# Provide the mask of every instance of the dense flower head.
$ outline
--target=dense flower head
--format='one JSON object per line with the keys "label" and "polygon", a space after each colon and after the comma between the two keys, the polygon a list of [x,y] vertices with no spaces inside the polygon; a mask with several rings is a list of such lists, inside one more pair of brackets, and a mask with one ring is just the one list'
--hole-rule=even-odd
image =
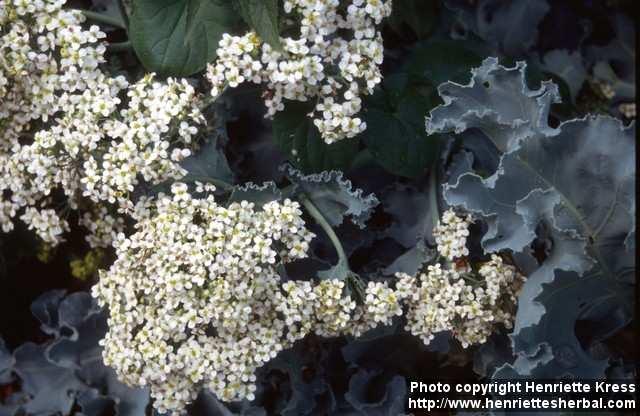
{"label": "dense flower head", "polygon": [[215,187],[198,183],[195,196],[190,195],[186,184],[174,183],[171,195],[146,200],[135,207],[136,232],[127,238],[120,234],[115,241],[117,259],[108,271],[103,271],[92,292],[101,305],[109,308],[108,332],[102,341],[104,362],[115,369],[120,379],[131,385],[149,387],[157,410],[179,413],[194,399],[202,388],[207,388],[224,401],[253,399],[257,369],[293,343],[311,333],[326,337],[358,335],[380,324],[389,324],[394,316],[401,315],[400,297],[386,283],[368,282],[363,303],[358,305],[346,289],[345,281],[331,279],[318,281],[282,281],[277,269],[279,264],[306,257],[313,234],[306,230],[299,204],[290,200],[268,202],[258,210],[249,201],[235,202],[226,207],[218,204],[210,193]]}
{"label": "dense flower head", "polygon": [[280,312],[285,300],[276,268],[277,264],[306,256],[312,234],[306,230],[298,203],[288,200],[267,203],[259,211],[249,202],[233,203],[226,207],[217,204],[211,195],[201,198],[191,197],[185,184],[175,183],[170,196],[161,195],[139,219],[135,234],[127,238],[120,236],[115,243],[117,259],[108,271],[103,273],[93,292],[101,304],[109,308],[109,331],[103,341],[105,363],[115,368],[120,378],[129,384],[148,386],[159,410],[179,412],[196,397],[201,388],[208,388],[224,401],[253,398],[256,369],[290,345],[295,336],[287,336],[286,327],[293,320]]}
{"label": "dense flower head", "polygon": [[63,107],[58,98],[63,94],[81,91],[102,81],[102,74],[97,67],[104,62],[105,46],[98,41],[106,36],[97,26],[90,26],[88,30],[81,28],[85,17],[78,11],[62,9],[66,0],[0,0],[0,133],[2,137],[0,144],[0,153],[5,154],[18,144],[22,134],[30,129],[31,124],[39,120],[46,121]]}
{"label": "dense flower head", "polygon": [[[61,192],[72,209],[82,205],[86,211],[79,222],[89,228],[91,233],[87,238],[92,246],[107,246],[111,243],[113,235],[122,229],[122,221],[116,217],[116,210],[126,211],[131,209],[130,195],[141,181],[155,184],[167,180],[180,178],[187,173],[178,163],[191,154],[192,138],[204,122],[197,106],[197,97],[194,88],[184,80],[169,79],[164,82],[155,81],[153,75],[148,75],[131,85],[122,77],[113,78],[103,77],[102,83],[80,93],[63,95],[58,98],[62,111],[50,126],[37,131],[30,143],[15,146],[12,153],[5,156],[1,169],[0,189],[5,190],[0,218],[5,231],[12,228],[12,219],[22,207],[48,209],[52,194]],[[43,227],[33,227],[46,242],[55,244],[63,238],[58,234],[49,233]],[[50,210],[48,217],[57,223],[67,223],[56,211]],[[21,219],[31,226],[32,215],[21,215]]]}
{"label": "dense flower head", "polygon": [[95,25],[86,30],[81,25],[85,17],[78,11],[62,9],[65,0],[0,0],[0,137],[0,191],[4,192],[0,204],[0,225],[5,233],[13,228],[13,218],[18,216],[46,242],[54,244],[62,240],[62,235],[69,227],[66,221],[55,210],[48,206],[54,193],[52,182],[67,182],[73,193],[77,187],[77,181],[70,169],[61,169],[58,163],[50,158],[56,142],[48,137],[33,146],[24,145],[34,141],[34,132],[45,123],[52,120],[68,105],[65,98],[81,94],[87,89],[100,86],[105,79],[98,67],[104,60],[105,46],[98,41],[106,36]]}
{"label": "dense flower head", "polygon": [[[428,344],[439,331],[451,331],[463,346],[483,342],[498,324],[511,325],[512,313],[523,277],[497,255],[479,265],[476,272],[455,267],[453,263],[433,264],[417,276],[398,274],[395,285],[385,281],[371,281],[357,289],[347,284],[348,280],[282,281],[277,265],[306,257],[313,234],[306,229],[299,203],[287,199],[267,203],[259,209],[247,201],[219,205],[211,193],[216,190],[212,184],[196,183],[193,196],[185,183],[173,184],[171,194],[146,199],[135,206],[136,232],[128,238],[121,234],[114,241],[117,259],[108,271],[102,273],[93,293],[101,305],[109,308],[109,330],[102,342],[104,362],[115,369],[119,377],[128,384],[149,387],[157,410],[181,413],[204,387],[226,402],[254,398],[256,371],[280,352],[311,333],[325,337],[348,335],[359,336],[379,325],[390,325],[395,318],[405,314],[407,330]],[[447,217],[448,224],[462,221]],[[449,232],[460,233],[454,226]]]}
{"label": "dense flower head", "polygon": [[235,87],[244,82],[251,82],[265,85],[264,101],[267,108],[267,118],[284,109],[284,100],[315,101],[315,107],[310,115],[324,140],[328,143],[355,136],[367,127],[358,115],[361,109],[362,94],[370,94],[382,78],[379,67],[383,60],[382,37],[377,27],[391,12],[391,0],[286,0],[283,7],[289,19],[300,17],[300,38],[281,37],[280,41],[282,48],[277,49],[262,40],[253,32],[240,36],[224,35],[219,45],[216,62],[208,65],[207,76],[213,86],[211,95],[218,96],[225,86]]}
{"label": "dense flower head", "polygon": [[282,286],[286,296],[280,310],[284,313],[286,322],[289,326],[289,336],[292,341],[302,338],[310,332],[321,336],[330,337],[340,336],[347,332],[351,321],[351,314],[356,306],[355,301],[345,294],[345,289],[344,281],[330,279],[321,281],[315,285],[307,281],[289,281]]}
{"label": "dense flower head", "polygon": [[434,228],[433,233],[437,247],[438,253],[448,260],[453,261],[458,258],[465,257],[469,254],[468,248],[466,246],[467,237],[469,236],[469,227],[472,222],[472,218],[468,215],[464,216],[458,216],[451,208],[443,213],[442,218]]}
{"label": "dense flower head", "polygon": [[184,80],[169,79],[159,83],[151,73],[132,85],[122,76],[110,77],[98,67],[104,60],[105,46],[98,41],[105,36],[97,27],[83,28],[84,15],[77,11],[63,9],[64,0],[0,1],[0,134],[4,137],[0,144],[0,224],[5,233],[13,228],[13,221],[17,216],[45,242],[54,245],[62,241],[69,226],[67,218],[70,209],[82,208],[79,223],[89,229],[88,241],[92,247],[107,247],[124,225],[117,212],[131,210],[130,194],[141,181],[155,183],[182,177],[185,173],[178,163],[190,154],[192,139],[204,121],[198,107],[198,98],[193,87]]}
{"label": "dense flower head", "polygon": [[388,282],[377,282],[369,281],[366,287],[362,304],[357,305],[355,309],[348,329],[345,333],[355,336],[360,336],[366,332],[380,325],[390,325],[394,317],[401,316],[403,313],[402,303],[407,295],[394,289],[389,286]]}
{"label": "dense flower head", "polygon": [[518,293],[525,279],[514,266],[507,264],[498,254],[492,254],[490,260],[479,264],[476,271],[468,264],[466,243],[467,229],[472,220],[469,216],[460,217],[450,210],[444,213],[440,222],[434,230],[439,254],[445,259],[443,264],[437,263],[427,266],[425,271],[413,277],[403,273],[397,274],[396,290],[399,296],[404,299],[406,324],[406,329],[423,340],[427,345],[438,332],[449,331],[466,347],[473,344],[483,343],[499,324],[511,328]]}
{"label": "dense flower head", "polygon": [[67,219],[70,209],[81,209],[79,224],[89,229],[87,240],[92,247],[108,247],[124,225],[120,213],[132,210],[130,194],[141,181],[152,183],[181,178],[185,173],[178,163],[190,154],[193,138],[204,121],[198,106],[199,100],[193,87],[185,80],[169,79],[159,83],[151,73],[133,84],[121,76],[111,77],[99,69],[104,60],[105,46],[99,41],[106,36],[95,26],[83,28],[84,16],[78,11],[63,9],[66,0],[0,0],[0,161],[0,225],[5,233],[13,228],[13,219],[19,218],[45,242],[54,245],[64,240],[64,232],[70,229]]}

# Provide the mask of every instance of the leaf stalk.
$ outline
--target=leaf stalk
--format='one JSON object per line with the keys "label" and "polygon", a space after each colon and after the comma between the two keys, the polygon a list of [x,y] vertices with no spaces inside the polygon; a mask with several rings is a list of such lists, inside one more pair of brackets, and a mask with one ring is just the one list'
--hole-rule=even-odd
{"label": "leaf stalk", "polygon": [[299,196],[300,201],[312,217],[328,236],[335,249],[338,256],[339,262],[342,262],[348,266],[348,260],[343,247],[339,239],[332,228],[323,215],[307,196],[303,194]]}

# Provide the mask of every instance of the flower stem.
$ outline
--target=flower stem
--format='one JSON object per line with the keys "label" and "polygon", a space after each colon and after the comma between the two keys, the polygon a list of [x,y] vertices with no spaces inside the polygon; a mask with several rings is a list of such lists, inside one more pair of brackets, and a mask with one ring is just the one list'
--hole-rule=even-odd
{"label": "flower stem", "polygon": [[103,14],[87,10],[79,10],[84,14],[86,18],[97,22],[109,25],[115,27],[119,28],[126,29],[125,25],[123,22],[116,18]]}
{"label": "flower stem", "polygon": [[470,281],[477,284],[481,285],[482,283],[483,282],[479,280],[472,277],[469,274],[465,273],[464,273],[460,276],[465,280]]}
{"label": "flower stem", "polygon": [[300,201],[309,213],[325,232],[331,241],[335,249],[338,256],[339,262],[342,262],[346,265],[348,265],[348,259],[344,251],[344,249],[339,239],[332,228],[323,215],[305,194],[300,196]]}

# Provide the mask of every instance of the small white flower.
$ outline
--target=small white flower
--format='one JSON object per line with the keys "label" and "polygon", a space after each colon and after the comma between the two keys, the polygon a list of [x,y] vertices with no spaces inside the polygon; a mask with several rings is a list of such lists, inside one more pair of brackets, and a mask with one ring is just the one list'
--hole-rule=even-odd
{"label": "small white flower", "polygon": [[[211,95],[218,96],[225,86],[235,87],[243,82],[249,81],[265,85],[266,117],[272,117],[284,108],[283,100],[306,101],[318,100],[319,104],[310,116],[325,142],[330,143],[355,136],[367,128],[357,115],[361,109],[361,96],[372,93],[375,86],[381,82],[382,76],[379,68],[383,59],[382,37],[377,27],[383,19],[391,14],[391,0],[352,1],[344,13],[338,0],[323,1],[291,0],[283,2],[286,13],[302,16],[300,23],[300,39],[281,38],[282,51],[275,50],[252,32],[242,36],[223,35],[217,51],[218,61],[207,66],[207,77],[212,85]],[[325,72],[326,65],[339,68],[339,77],[326,77]]]}

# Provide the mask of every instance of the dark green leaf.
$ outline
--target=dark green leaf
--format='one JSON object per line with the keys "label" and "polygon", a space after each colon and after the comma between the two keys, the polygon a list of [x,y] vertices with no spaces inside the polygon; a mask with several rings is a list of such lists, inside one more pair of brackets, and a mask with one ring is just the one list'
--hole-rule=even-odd
{"label": "dark green leaf", "polygon": [[442,83],[448,81],[459,82],[466,82],[469,78],[469,72],[471,68],[478,66],[482,62],[482,58],[472,49],[473,45],[469,42],[446,40],[434,40],[420,43],[415,47],[407,64],[407,71],[412,78],[416,81],[428,83],[435,87]]}
{"label": "dark green leaf", "polygon": [[245,22],[265,41],[273,47],[277,49],[281,48],[279,35],[278,12],[278,0],[235,0],[241,15]]}
{"label": "dark green leaf", "polygon": [[327,170],[341,170],[349,166],[358,151],[358,139],[345,139],[333,144],[326,144],[321,138],[318,130],[307,115],[311,109],[307,103],[287,102],[285,110],[276,114],[273,124],[273,133],[274,139],[280,150],[284,152],[295,167],[306,173],[315,173]]}
{"label": "dark green leaf", "polygon": [[221,0],[136,0],[134,5],[130,22],[129,35],[136,54],[147,70],[156,72],[162,75],[181,76],[188,76],[203,69],[207,62],[215,60],[218,43],[223,33],[231,31],[236,20],[236,16],[230,4]]}
{"label": "dark green leaf", "polygon": [[437,151],[437,136],[427,136],[424,127],[424,118],[433,106],[431,100],[406,83],[404,73],[386,79],[383,89],[378,91],[366,104],[364,114],[364,119],[367,124],[367,128],[361,136],[367,147],[377,162],[385,169],[390,172],[401,176],[412,177],[421,176],[435,159]]}
{"label": "dark green leaf", "polygon": [[419,39],[423,39],[430,35],[434,27],[437,20],[438,10],[438,2],[433,1],[415,0],[402,0],[394,3],[393,12],[389,19],[389,23],[394,30],[399,33],[403,33],[403,26],[406,24],[415,34]]}

